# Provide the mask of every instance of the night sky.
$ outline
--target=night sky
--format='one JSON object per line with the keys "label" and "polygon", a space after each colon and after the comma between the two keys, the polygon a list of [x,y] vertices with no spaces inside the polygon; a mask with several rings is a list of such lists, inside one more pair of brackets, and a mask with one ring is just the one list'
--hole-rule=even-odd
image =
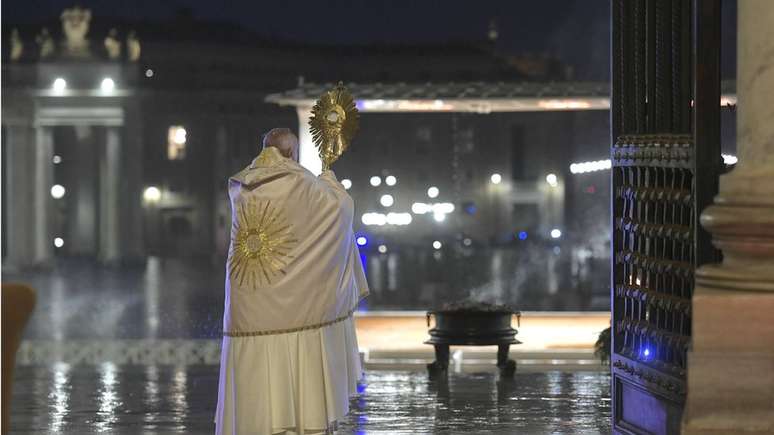
{"label": "night sky", "polygon": [[[543,0],[539,1],[507,0],[332,0],[328,1],[280,0],[275,1],[139,0],[126,1],[108,0],[74,2],[58,0],[7,0],[2,2],[2,24],[43,22],[57,17],[65,7],[77,4],[92,9],[94,20],[120,19],[126,21],[172,21],[182,15],[188,15],[196,20],[229,23],[268,38],[316,44],[340,44],[353,45],[375,43],[425,44],[430,43],[475,43],[484,41],[491,21],[496,21],[499,34],[497,50],[516,54],[544,53],[558,58],[575,69],[575,78],[581,80],[607,80],[609,65],[609,0]],[[735,56],[735,0],[725,0],[723,4],[723,26],[732,30],[724,35],[724,57]],[[734,62],[724,61],[724,76],[733,75]]]}
{"label": "night sky", "polygon": [[77,4],[92,9],[93,19],[102,21],[112,17],[134,21],[169,21],[187,13],[197,20],[233,23],[264,37],[310,43],[334,44],[403,43],[473,43],[485,41],[491,20],[496,21],[499,34],[497,49],[511,53],[545,53],[559,58],[568,64],[584,66],[575,72],[590,79],[605,80],[608,68],[609,4],[608,0],[549,0],[541,1],[443,0],[420,1],[400,0],[349,0],[315,1],[286,0],[270,1],[192,1],[170,0],[94,1],[69,2],[60,0],[7,0],[2,2],[3,24],[42,22],[58,16],[65,7]]}

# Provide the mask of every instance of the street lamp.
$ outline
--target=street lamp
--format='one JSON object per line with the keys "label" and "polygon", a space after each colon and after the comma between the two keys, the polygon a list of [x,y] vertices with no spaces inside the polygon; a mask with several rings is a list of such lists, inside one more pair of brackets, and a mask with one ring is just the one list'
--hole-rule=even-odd
{"label": "street lamp", "polygon": [[428,187],[427,193],[428,197],[432,198],[436,198],[439,194],[439,190],[437,187],[433,186],[432,185],[429,189]]}
{"label": "street lamp", "polygon": [[113,91],[115,87],[115,83],[112,79],[108,77],[103,79],[100,86],[101,90],[105,93],[109,93]]}
{"label": "street lamp", "polygon": [[552,187],[556,187],[558,184],[558,179],[556,175],[552,173],[549,173],[546,177],[546,182]]}
{"label": "street lamp", "polygon": [[502,177],[499,173],[495,173],[491,175],[490,180],[492,183],[496,185],[501,183],[502,179]]}
{"label": "street lamp", "polygon": [[67,85],[67,83],[64,78],[59,77],[54,80],[52,87],[55,92],[62,92],[66,89]]}

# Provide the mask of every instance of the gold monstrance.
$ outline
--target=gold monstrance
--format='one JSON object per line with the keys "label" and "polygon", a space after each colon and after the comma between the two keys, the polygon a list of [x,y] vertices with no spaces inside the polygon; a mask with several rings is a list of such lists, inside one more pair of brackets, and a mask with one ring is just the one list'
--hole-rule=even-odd
{"label": "gold monstrance", "polygon": [[309,122],[312,136],[323,164],[323,169],[330,169],[331,165],[348,149],[358,129],[359,121],[359,115],[353,97],[340,81],[335,88],[324,93],[312,108],[312,116]]}

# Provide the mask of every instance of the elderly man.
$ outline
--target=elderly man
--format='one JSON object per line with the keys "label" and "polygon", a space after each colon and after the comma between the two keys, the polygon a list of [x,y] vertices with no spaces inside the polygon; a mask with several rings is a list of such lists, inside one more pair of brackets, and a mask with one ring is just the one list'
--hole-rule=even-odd
{"label": "elderly man", "polygon": [[354,393],[362,373],[352,315],[360,300],[369,293],[352,229],[354,203],[331,171],[324,171],[318,178],[298,164],[298,140],[288,129],[274,129],[265,134],[262,153],[247,167],[229,179],[232,214],[231,243],[226,271],[224,325],[216,424],[216,434],[305,434],[331,431],[337,420],[348,414],[349,396]]}

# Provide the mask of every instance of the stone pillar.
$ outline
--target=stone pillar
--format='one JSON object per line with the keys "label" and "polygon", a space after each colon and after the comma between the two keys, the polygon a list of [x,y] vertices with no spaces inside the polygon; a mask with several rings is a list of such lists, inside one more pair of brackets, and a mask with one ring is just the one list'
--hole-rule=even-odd
{"label": "stone pillar", "polygon": [[34,245],[33,250],[33,263],[37,265],[44,265],[52,261],[54,248],[53,240],[55,236],[52,233],[52,198],[50,193],[53,182],[53,166],[52,162],[53,152],[53,127],[39,126],[36,129],[36,142],[34,147],[33,168],[32,176],[29,181],[33,184],[33,205],[34,209],[33,232]]}
{"label": "stone pillar", "polygon": [[683,423],[683,434],[774,433],[774,103],[774,2],[767,0],[743,0],[738,3],[737,143],[739,162],[733,171],[721,177],[718,196],[701,216],[702,225],[713,235],[713,244],[723,251],[723,262],[702,267],[697,270],[693,306],[692,348],[688,360],[688,394]]}
{"label": "stone pillar", "polygon": [[4,193],[6,197],[4,218],[6,219],[6,233],[2,235],[6,240],[6,249],[3,270],[14,271],[33,264],[34,258],[35,235],[34,222],[34,202],[35,194],[33,181],[30,176],[35,170],[34,162],[35,146],[32,140],[33,130],[31,126],[20,124],[6,125],[6,137],[3,146],[6,151],[3,178],[6,188]]}
{"label": "stone pillar", "polygon": [[312,137],[309,126],[309,121],[312,115],[311,112],[312,107],[308,106],[298,106],[297,111],[299,122],[299,163],[315,175],[319,175],[322,171],[322,163]]}
{"label": "stone pillar", "polygon": [[120,190],[121,162],[121,132],[119,127],[106,127],[105,142],[100,161],[100,191],[99,248],[98,256],[101,262],[109,264],[120,260],[121,252],[120,206],[121,205]]}

